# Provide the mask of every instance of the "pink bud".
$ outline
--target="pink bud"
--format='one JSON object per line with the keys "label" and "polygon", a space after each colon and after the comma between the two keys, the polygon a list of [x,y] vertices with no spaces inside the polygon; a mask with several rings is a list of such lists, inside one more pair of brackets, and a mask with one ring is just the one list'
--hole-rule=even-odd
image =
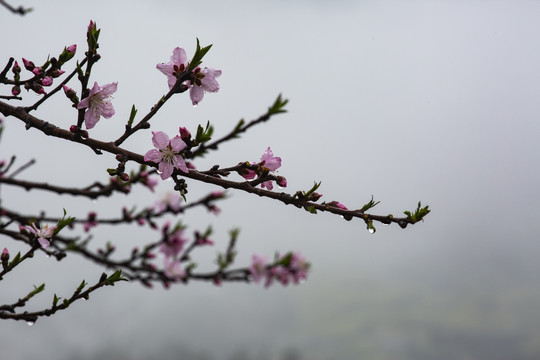
{"label": "pink bud", "polygon": [[16,96],[20,94],[21,90],[19,86],[15,85],[16,86],[13,86],[11,91],[13,96]]}
{"label": "pink bud", "polygon": [[50,86],[53,82],[53,81],[52,77],[48,76],[45,76],[41,81],[42,85],[45,86]]}
{"label": "pink bud", "polygon": [[4,248],[0,256],[1,256],[2,260],[8,261],[6,260],[8,260],[10,256],[9,252],[7,248]]}
{"label": "pink bud", "polygon": [[183,139],[190,139],[191,137],[191,135],[189,131],[184,127],[179,127],[180,137]]}
{"label": "pink bud", "polygon": [[91,20],[88,27],[88,31],[94,30],[95,28],[95,23]]}
{"label": "pink bud", "polygon": [[38,76],[42,74],[43,74],[43,69],[40,67],[36,67],[31,71],[35,74],[34,75]]}
{"label": "pink bud", "polygon": [[12,72],[16,74],[19,73],[20,73],[21,69],[17,61],[16,62],[15,60],[14,65],[12,68]]}
{"label": "pink bud", "polygon": [[66,48],[66,49],[69,53],[74,54],[76,51],[77,46],[78,45],[74,44]]}
{"label": "pink bud", "polygon": [[58,77],[65,73],[65,71],[57,69],[56,69],[52,71],[51,75],[53,78],[57,78]]}
{"label": "pink bud", "polygon": [[309,201],[316,201],[321,197],[324,195],[314,192],[310,194],[308,198]]}
{"label": "pink bud", "polygon": [[24,58],[22,58],[24,66],[27,70],[32,71],[35,67],[34,63]]}
{"label": "pink bud", "polygon": [[281,176],[277,176],[276,179],[276,183],[278,186],[283,188],[287,186],[287,181],[285,177]]}
{"label": "pink bud", "polygon": [[62,86],[65,93],[68,98],[72,98],[75,94],[75,91],[69,87],[65,85]]}

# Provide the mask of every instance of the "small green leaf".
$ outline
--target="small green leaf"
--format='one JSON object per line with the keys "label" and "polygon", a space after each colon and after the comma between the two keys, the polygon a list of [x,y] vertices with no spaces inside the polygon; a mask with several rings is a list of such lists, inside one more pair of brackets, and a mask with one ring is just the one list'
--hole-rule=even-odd
{"label": "small green leaf", "polygon": [[314,182],[314,186],[304,194],[306,198],[314,192],[320,187],[321,183],[321,182],[318,183]]}
{"label": "small green leaf", "polygon": [[42,292],[44,290],[45,286],[45,284],[41,284],[41,285],[37,287],[34,284],[34,290],[31,291],[27,296],[28,299],[32,297],[38,293]]}
{"label": "small green leaf", "polygon": [[128,281],[128,279],[123,277],[122,276],[122,272],[119,268],[119,270],[117,270],[111,275],[104,280],[106,285],[114,286],[114,283],[118,281]]}
{"label": "small green leaf", "polygon": [[137,113],[137,110],[133,104],[132,107],[129,119],[127,125],[127,126],[131,128],[132,125],[135,117]]}
{"label": "small green leaf", "polygon": [[11,268],[17,265],[21,260],[21,254],[19,251],[17,254],[12,260],[9,264],[10,269]]}
{"label": "small green leaf", "polygon": [[314,206],[307,206],[309,207],[305,207],[305,210],[313,214],[317,214],[317,211]]}
{"label": "small green leaf", "polygon": [[364,212],[372,208],[378,204],[380,203],[380,201],[374,202],[373,196],[372,194],[371,200],[367,203],[358,211],[363,212]]}
{"label": "small green leaf", "polygon": [[270,115],[287,112],[287,110],[284,110],[285,105],[288,103],[288,99],[282,99],[282,95],[280,93],[277,98],[272,105],[268,110],[268,114]]}
{"label": "small green leaf", "polygon": [[200,47],[200,43],[198,37],[197,39],[197,43],[196,50],[192,59],[189,64],[187,71],[189,72],[193,71],[196,67],[202,63],[203,58],[210,49],[212,46],[212,44],[207,46],[203,48]]}
{"label": "small green leaf", "polygon": [[85,280],[84,279],[74,293],[79,294],[87,284]]}
{"label": "small green leaf", "polygon": [[63,213],[64,213],[63,217],[57,223],[53,236],[57,235],[65,226],[67,226],[72,223],[75,219],[75,217],[68,217],[66,218],[67,213],[65,209],[63,209]]}
{"label": "small green leaf", "polygon": [[61,297],[57,297],[56,293],[55,295],[54,293],[53,304],[53,308],[57,306],[58,301],[62,298]]}
{"label": "small green leaf", "polygon": [[412,223],[415,223],[422,220],[423,222],[423,217],[430,213],[429,206],[421,207],[421,202],[419,202],[417,208],[414,212],[411,213],[410,211],[404,211],[405,216],[406,215],[410,218]]}

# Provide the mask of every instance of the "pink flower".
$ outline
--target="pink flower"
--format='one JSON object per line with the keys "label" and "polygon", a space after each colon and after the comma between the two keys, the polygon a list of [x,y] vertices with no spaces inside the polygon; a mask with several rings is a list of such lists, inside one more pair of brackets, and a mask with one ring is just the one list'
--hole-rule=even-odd
{"label": "pink flower", "polygon": [[181,268],[181,264],[180,261],[166,257],[164,260],[164,272],[166,276],[170,279],[174,281],[181,281],[186,275],[185,271]]}
{"label": "pink flower", "polygon": [[[185,86],[190,87],[190,96],[193,105],[197,105],[203,98],[205,92],[217,92],[220,88],[216,78],[222,74],[222,70],[217,70],[210,68],[202,68],[198,67],[193,70],[193,78],[184,82]],[[173,50],[173,54],[170,59],[169,63],[163,63],[155,65],[157,69],[167,76],[169,89],[173,89],[177,81],[179,76],[187,70],[189,64],[185,50],[182,48],[178,47]]]}
{"label": "pink flower", "polygon": [[266,275],[268,262],[266,258],[255,254],[252,257],[252,262],[249,268],[249,270],[252,276],[254,281],[258,283],[262,278],[262,277]]}
{"label": "pink flower", "polygon": [[267,149],[261,157],[261,162],[258,164],[268,169],[270,171],[274,171],[280,167],[281,165],[281,158],[279,157],[274,157],[270,147],[267,148]]}
{"label": "pink flower", "polygon": [[298,284],[301,280],[305,280],[307,277],[307,275],[310,265],[300,253],[296,252],[297,253],[293,253],[290,263],[290,268],[289,272],[295,284]]}
{"label": "pink flower", "polygon": [[222,70],[217,70],[210,68],[205,68],[201,70],[198,66],[193,72],[194,79],[191,83],[190,96],[193,105],[197,105],[203,98],[205,92],[215,92],[219,91],[219,85],[216,79],[218,77],[222,74]]}
{"label": "pink flower", "polygon": [[49,240],[53,235],[56,228],[56,226],[54,226],[48,227],[48,225],[44,225],[40,230],[35,224],[36,223],[32,223],[31,226],[24,226],[24,228],[34,234],[38,239],[39,244],[44,248],[47,248],[50,244],[50,240]]}
{"label": "pink flower", "polygon": [[154,177],[150,177],[148,173],[149,172],[145,172],[141,173],[141,183],[147,187],[153,192],[154,192],[154,187],[158,185],[158,179],[157,181]]}
{"label": "pink flower", "polygon": [[111,96],[117,89],[117,83],[108,84],[100,87],[96,81],[93,87],[90,91],[89,96],[79,102],[76,109],[81,109],[88,108],[85,114],[85,124],[87,129],[92,129],[99,120],[101,116],[108,118],[112,117],[115,113],[114,107],[109,100]]}
{"label": "pink flower", "polygon": [[[273,171],[277,169],[281,166],[281,157],[274,157],[269,146],[263,154],[259,163],[260,166],[270,171]],[[266,188],[269,190],[273,190],[273,185],[271,180],[261,183],[261,188]]]}
{"label": "pink flower", "polygon": [[84,231],[87,232],[93,227],[97,226],[98,224],[97,220],[96,222],[97,214],[94,212],[90,212],[88,213],[88,217],[87,219],[83,224]]}
{"label": "pink flower", "polygon": [[166,234],[168,227],[167,224],[164,230],[165,239],[160,247],[160,251],[167,257],[172,257],[176,256],[180,254],[188,240],[187,238],[183,237],[183,229],[180,228],[171,234]]}
{"label": "pink flower", "polygon": [[163,199],[159,201],[154,205],[154,209],[158,212],[160,213],[164,211],[168,208],[172,209],[174,211],[179,211],[181,207],[180,205],[181,199],[181,195],[177,192],[168,192],[164,197]]}
{"label": "pink flower", "polygon": [[74,44],[66,48],[66,49],[69,53],[74,54],[76,51],[77,46],[78,45]]}
{"label": "pink flower", "polygon": [[152,141],[156,149],[152,149],[147,152],[144,157],[144,161],[150,161],[158,163],[158,169],[161,174],[160,175],[163,180],[171,176],[175,168],[187,173],[189,172],[185,162],[179,152],[183,150],[186,146],[185,142],[181,138],[179,135],[169,140],[168,135],[163,132],[159,131],[153,133]]}
{"label": "pink flower", "polygon": [[181,74],[186,71],[188,64],[187,56],[185,50],[179,47],[177,47],[173,50],[173,54],[170,59],[171,60],[168,64],[163,63],[155,65],[157,69],[167,76],[168,80],[168,85],[170,90],[173,88],[177,81],[177,77]]}

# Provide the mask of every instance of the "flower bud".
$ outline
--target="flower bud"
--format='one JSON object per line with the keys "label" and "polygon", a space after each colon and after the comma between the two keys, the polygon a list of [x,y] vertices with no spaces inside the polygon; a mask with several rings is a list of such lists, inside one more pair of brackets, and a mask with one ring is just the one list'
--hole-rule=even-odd
{"label": "flower bud", "polygon": [[127,180],[128,182],[130,178],[128,174],[126,173],[122,173],[119,175],[122,180],[127,182]]}
{"label": "flower bud", "polygon": [[33,62],[28,60],[24,58],[22,58],[24,67],[28,70],[31,71],[33,71],[35,67],[34,63]]}
{"label": "flower bud", "polygon": [[0,256],[2,263],[7,262],[9,260],[10,256],[9,252],[7,248],[4,248]]}
{"label": "flower bud", "polygon": [[75,54],[77,46],[78,45],[74,44],[66,48],[67,52],[72,53],[70,54]]}
{"label": "flower bud", "polygon": [[19,86],[18,85],[14,85],[16,86],[13,86],[11,91],[13,96],[16,96],[20,94],[21,90]]}
{"label": "flower bud", "polygon": [[10,256],[9,251],[5,247],[0,256],[1,263],[3,268],[5,269],[8,267],[9,263],[8,263]]}
{"label": "flower bud", "polygon": [[309,201],[316,201],[321,197],[324,195],[314,192],[310,194],[308,198]]}
{"label": "flower bud", "polygon": [[276,179],[276,183],[278,186],[283,188],[287,186],[287,181],[285,177],[281,176],[277,176]]}
{"label": "flower bud", "polygon": [[56,78],[60,76],[66,72],[64,71],[59,69],[55,69],[51,72],[51,76],[54,78]]}
{"label": "flower bud", "polygon": [[184,127],[179,127],[180,136],[183,140],[186,139],[191,139],[191,135],[189,131]]}
{"label": "flower bud", "polygon": [[48,86],[52,85],[53,81],[52,77],[50,76],[45,76],[41,81],[42,85],[44,86]]}
{"label": "flower bud", "polygon": [[32,71],[33,74],[37,76],[39,76],[43,74],[43,69],[40,67],[35,67]]}
{"label": "flower bud", "polygon": [[21,70],[21,67],[19,65],[17,61],[15,61],[13,66],[12,68],[12,72],[15,74],[19,74]]}

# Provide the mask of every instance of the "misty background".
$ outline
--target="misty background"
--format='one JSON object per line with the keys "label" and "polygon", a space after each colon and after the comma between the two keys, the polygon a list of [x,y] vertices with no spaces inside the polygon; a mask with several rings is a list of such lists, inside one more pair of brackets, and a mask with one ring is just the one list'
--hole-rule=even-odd
{"label": "misty background", "polygon": [[[279,93],[290,100],[287,111],[195,163],[198,169],[258,160],[268,146],[283,160],[279,173],[288,179],[288,192],[310,189],[314,181],[321,181],[322,201],[338,200],[351,208],[359,208],[372,197],[381,202],[372,213],[401,215],[421,202],[433,209],[424,222],[406,228],[376,224],[377,232],[370,235],[362,221],[346,221],[327,213],[312,214],[269,200],[235,192],[218,206],[223,210],[219,217],[198,209],[182,217],[191,232],[213,224],[216,246],[199,252],[200,268],[211,267],[216,253],[226,247],[228,230],[240,227],[237,266],[248,265],[253,253],[271,255],[276,251],[300,250],[313,265],[308,281],[298,286],[264,288],[260,285],[191,283],[166,290],[158,286],[150,290],[136,284],[123,283],[94,293],[87,302],[79,302],[49,318],[42,318],[33,326],[7,320],[0,322],[0,358],[13,359],[370,359],[540,359],[539,169],[540,3],[536,1],[165,1],[40,1],[11,4],[35,8],[23,18],[0,8],[1,60],[28,58],[38,64],[72,44],[78,44],[76,59],[84,57],[86,28],[91,18],[100,27],[100,61],[94,66],[91,80],[103,85],[118,80],[118,91],[114,94],[115,117],[101,120],[89,134],[102,141],[118,138],[134,103],[142,117],[168,90],[166,77],[154,68],[157,63],[168,62],[174,47],[184,47],[190,58],[198,37],[203,45],[214,44],[202,65],[223,70],[218,94],[208,94],[196,109],[185,94],[174,97],[151,122],[153,129],[175,134],[182,125],[194,132],[198,124],[213,123],[216,137],[227,133],[242,118],[250,120],[265,112]],[[0,146],[0,159],[16,154],[19,166],[34,157],[38,163],[20,175],[21,179],[45,181],[68,186],[85,186],[96,180],[107,181],[106,168],[117,166],[113,155],[96,156],[88,149],[45,136],[8,117]],[[53,294],[68,297],[83,279],[93,284],[103,270],[73,255],[60,262],[38,255],[1,281],[0,303],[11,303],[45,281],[47,290],[31,301],[30,310],[50,306]],[[93,210],[103,217],[118,215],[122,206],[150,206],[173,185],[165,182],[153,193],[137,187],[131,195],[93,201],[1,186],[2,206],[27,213],[45,209],[50,216],[61,216],[64,207],[71,216],[84,217]],[[96,228],[95,246],[111,241],[124,251],[155,238],[140,227],[118,229],[104,226]],[[67,129],[77,115],[61,92],[34,114]],[[152,147],[149,131],[127,140],[124,147],[142,154]],[[189,181],[189,201],[217,188]],[[8,247],[13,255],[18,245],[0,237],[0,248]],[[25,103],[34,103],[39,97],[24,92]]]}

